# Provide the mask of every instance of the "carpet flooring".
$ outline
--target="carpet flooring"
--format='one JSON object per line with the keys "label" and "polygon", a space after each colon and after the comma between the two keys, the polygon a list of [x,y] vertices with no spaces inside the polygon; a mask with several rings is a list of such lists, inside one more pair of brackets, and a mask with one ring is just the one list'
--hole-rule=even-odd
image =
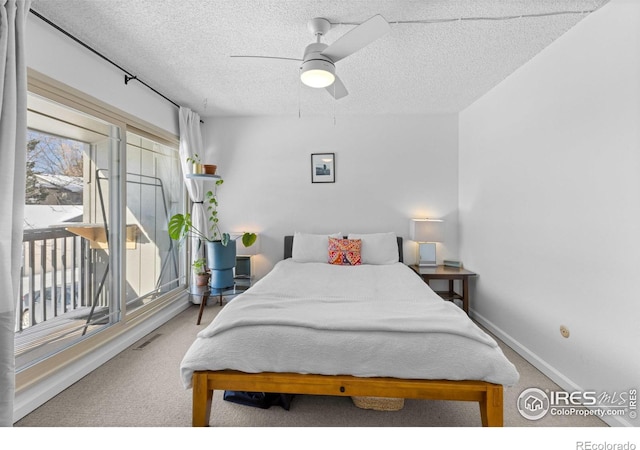
{"label": "carpet flooring", "polygon": [[[198,332],[204,328],[220,310],[220,306],[206,306],[200,327],[196,325],[198,307],[194,305],[17,422],[14,427],[191,427],[191,390],[183,389],[179,376],[179,366],[182,358]],[[478,403],[445,401],[405,400],[404,407],[398,411],[378,411],[361,409],[355,406],[349,397],[313,396],[295,396],[288,411],[277,406],[264,410],[223,401],[221,392],[215,391],[210,425],[220,427],[481,427]],[[607,427],[604,422],[593,416],[548,416],[536,421],[530,421],[521,416],[516,407],[517,398],[522,391],[531,387],[553,390],[560,389],[557,385],[517,354],[498,340],[505,354],[516,366],[521,376],[517,385],[504,389],[504,427]]]}

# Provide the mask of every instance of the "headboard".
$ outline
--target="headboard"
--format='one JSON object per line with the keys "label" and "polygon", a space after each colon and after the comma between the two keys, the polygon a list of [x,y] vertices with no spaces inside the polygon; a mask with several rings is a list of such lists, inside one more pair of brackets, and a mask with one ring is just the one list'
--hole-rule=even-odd
{"label": "headboard", "polygon": [[[290,235],[284,236],[284,259],[290,258],[292,256],[292,252],[293,240],[294,236]],[[398,251],[399,258],[399,262],[403,262],[403,237],[397,237]]]}

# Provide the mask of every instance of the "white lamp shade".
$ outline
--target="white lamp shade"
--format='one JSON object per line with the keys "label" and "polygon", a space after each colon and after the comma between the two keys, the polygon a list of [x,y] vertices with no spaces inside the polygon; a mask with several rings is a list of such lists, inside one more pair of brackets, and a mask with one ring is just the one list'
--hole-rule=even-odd
{"label": "white lamp shade", "polygon": [[410,235],[411,239],[417,242],[442,242],[444,239],[444,228],[443,221],[439,219],[412,219],[410,225]]}

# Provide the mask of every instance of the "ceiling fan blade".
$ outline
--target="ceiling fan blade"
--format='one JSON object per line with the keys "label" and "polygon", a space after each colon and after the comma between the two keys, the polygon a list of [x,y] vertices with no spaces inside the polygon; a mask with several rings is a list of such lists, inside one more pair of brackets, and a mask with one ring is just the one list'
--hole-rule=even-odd
{"label": "ceiling fan blade", "polygon": [[334,63],[352,54],[361,49],[390,31],[390,27],[387,21],[380,15],[376,15],[369,19],[348,32],[321,52],[321,54],[330,58]]}
{"label": "ceiling fan blade", "polygon": [[298,58],[278,57],[270,56],[250,55],[230,55],[231,58],[255,58],[270,59],[289,60],[298,61],[300,62],[304,60]]}
{"label": "ceiling fan blade", "polygon": [[336,76],[333,84],[324,88],[337,100],[338,100],[348,95],[348,91],[342,82],[339,77]]}

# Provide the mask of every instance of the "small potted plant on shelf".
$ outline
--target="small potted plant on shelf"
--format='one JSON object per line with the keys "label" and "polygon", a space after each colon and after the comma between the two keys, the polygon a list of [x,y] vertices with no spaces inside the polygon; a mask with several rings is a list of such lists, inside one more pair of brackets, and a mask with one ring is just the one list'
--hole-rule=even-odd
{"label": "small potted plant on shelf", "polygon": [[205,174],[211,175],[215,175],[217,169],[217,165],[207,164],[203,164],[203,170]]}
{"label": "small potted plant on shelf", "polygon": [[206,263],[206,258],[198,258],[192,262],[192,267],[196,276],[196,286],[206,286],[208,283],[210,275],[207,270]]}
{"label": "small potted plant on shelf", "polygon": [[[222,178],[215,181],[214,190],[207,191],[205,202],[208,212],[209,230],[202,230],[192,223],[191,214],[175,214],[170,218],[168,229],[170,237],[175,240],[181,241],[187,237],[195,237],[199,239],[199,244],[206,242],[206,264],[210,271],[210,287],[218,289],[227,288],[233,286],[233,270],[236,264],[236,249],[235,242],[230,246],[231,238],[229,233],[222,232],[219,227],[217,189],[223,182]],[[249,247],[254,244],[257,238],[256,233],[244,232],[241,237],[244,246]]]}
{"label": "small potted plant on shelf", "polygon": [[191,156],[186,158],[187,163],[192,163],[193,165],[193,173],[196,174],[203,174],[204,172],[204,167],[202,163],[198,154],[193,154],[192,158]]}

